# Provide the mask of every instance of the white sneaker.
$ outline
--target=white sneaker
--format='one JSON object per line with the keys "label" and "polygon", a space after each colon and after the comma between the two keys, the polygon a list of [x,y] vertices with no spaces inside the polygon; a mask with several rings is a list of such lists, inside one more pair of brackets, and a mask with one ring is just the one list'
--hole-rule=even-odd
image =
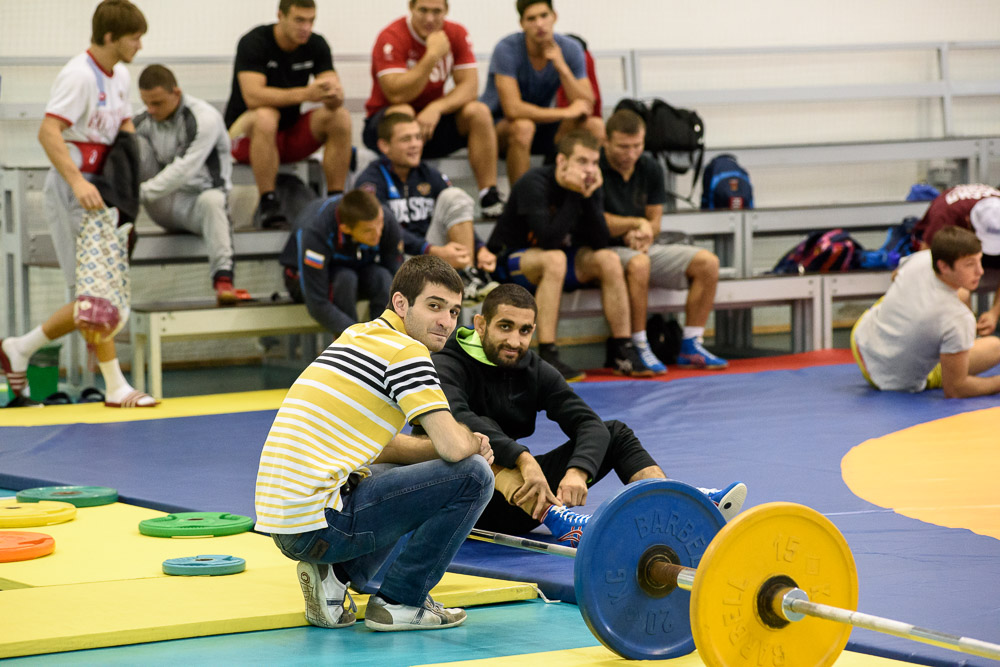
{"label": "white sneaker", "polygon": [[[348,582],[339,582],[330,565],[299,562],[297,566],[297,575],[305,601],[305,617],[311,625],[328,628],[338,628],[350,626],[356,622],[357,607],[347,590]],[[345,598],[350,602],[350,609],[344,607]]]}
{"label": "white sneaker", "polygon": [[422,608],[399,604],[389,604],[377,594],[370,597],[365,614],[365,626],[373,630],[382,631],[427,630],[448,628],[462,624],[466,619],[466,612],[459,608],[444,608],[441,604],[436,602],[428,595]]}
{"label": "white sneaker", "polygon": [[741,510],[747,495],[747,488],[745,484],[741,482],[734,482],[722,489],[713,489],[699,488],[700,491],[704,493],[719,507],[720,511],[727,522],[736,516]]}

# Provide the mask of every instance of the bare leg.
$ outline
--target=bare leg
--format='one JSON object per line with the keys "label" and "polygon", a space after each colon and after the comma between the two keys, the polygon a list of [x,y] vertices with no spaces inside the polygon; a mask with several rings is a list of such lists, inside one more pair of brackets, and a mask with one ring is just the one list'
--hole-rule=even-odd
{"label": "bare leg", "polygon": [[458,113],[456,119],[459,133],[468,138],[468,158],[478,186],[480,190],[497,185],[498,140],[491,113],[486,105],[477,101],[466,103]]}
{"label": "bare leg", "polygon": [[509,182],[512,186],[530,167],[530,151],[535,131],[535,122],[523,119],[519,119],[514,121],[502,120],[495,126],[500,149],[506,151],[507,173]]}
{"label": "bare leg", "polygon": [[648,294],[650,274],[650,260],[648,254],[640,254],[631,258],[626,268],[626,281],[629,300],[632,333],[644,332],[646,328],[648,305]]}
{"label": "bare leg", "polygon": [[713,308],[718,281],[719,261],[714,254],[706,250],[702,250],[695,255],[687,269],[687,275],[689,282],[689,287],[685,310],[685,326],[704,327]]}
{"label": "bare leg", "polygon": [[352,150],[351,143],[351,116],[345,107],[340,106],[332,110],[326,107],[316,109],[310,117],[310,130],[316,140],[324,142],[323,165],[327,189],[342,191],[345,187],[350,164]]}
{"label": "bare leg", "polygon": [[538,309],[537,326],[537,337],[540,344],[556,342],[559,306],[567,268],[567,258],[562,250],[549,250],[529,249],[523,253],[520,266],[527,279],[537,286],[535,296]]}
{"label": "bare leg", "polygon": [[276,142],[280,115],[277,109],[262,107],[253,111],[247,126],[247,133],[250,138],[250,162],[259,194],[274,191],[276,179],[280,163]]}
{"label": "bare leg", "polygon": [[597,279],[600,284],[603,310],[614,338],[630,338],[630,320],[628,295],[620,260],[615,252],[609,249],[603,249],[595,251],[588,248],[582,248],[577,251],[575,269],[578,280],[583,284]]}

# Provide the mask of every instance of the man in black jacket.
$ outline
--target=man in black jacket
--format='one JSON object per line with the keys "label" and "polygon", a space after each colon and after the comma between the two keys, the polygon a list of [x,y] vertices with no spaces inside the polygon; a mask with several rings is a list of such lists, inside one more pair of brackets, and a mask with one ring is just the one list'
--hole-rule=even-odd
{"label": "man in black jacket", "polygon": [[651,376],[654,372],[645,365],[632,345],[628,295],[621,262],[609,245],[610,237],[604,214],[602,176],[598,165],[600,144],[585,129],[568,132],[559,142],[555,165],[530,168],[513,186],[510,197],[486,245],[497,257],[497,275],[502,281],[516,283],[534,292],[538,300],[538,332],[539,354],[569,382],[582,379],[585,375],[561,361],[555,346],[561,294],[594,283],[600,286],[604,313],[611,331],[615,373],[632,376]]}
{"label": "man in black jacket", "polygon": [[[492,291],[483,302],[482,315],[475,315],[474,330],[461,328],[440,352],[431,355],[455,419],[488,436],[494,452],[495,494],[476,526],[501,532],[524,533],[543,522],[557,539],[576,545],[590,516],[566,509],[585,505],[589,487],[614,470],[623,484],[647,478],[665,478],[665,474],[629,427],[618,420],[604,421],[573,391],[559,372],[528,348],[535,326],[537,307],[531,293],[516,284],[504,284]],[[552,451],[535,457],[518,440],[534,433],[537,414],[543,410],[570,439]],[[739,512],[746,495],[746,485],[736,481],[722,490],[702,489],[718,506],[727,520]]]}
{"label": "man in black jacket", "polygon": [[378,202],[372,194],[361,190],[352,190],[345,195],[316,200],[307,205],[296,218],[294,229],[279,258],[286,286],[293,300],[305,303],[310,314],[317,322],[336,336],[358,321],[356,304],[359,299],[369,299],[372,313],[379,312],[389,302],[391,281],[402,262],[403,247],[400,231],[392,213]]}

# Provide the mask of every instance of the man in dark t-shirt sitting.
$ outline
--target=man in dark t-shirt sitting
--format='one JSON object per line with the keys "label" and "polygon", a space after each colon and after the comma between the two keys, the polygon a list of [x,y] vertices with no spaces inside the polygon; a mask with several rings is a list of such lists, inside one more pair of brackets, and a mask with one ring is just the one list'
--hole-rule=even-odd
{"label": "man in dark t-shirt sitting", "polygon": [[[251,164],[260,198],[254,222],[264,227],[286,227],[288,222],[275,195],[275,183],[280,163],[299,162],[323,146],[323,164],[328,194],[343,192],[351,159],[351,120],[344,103],[343,87],[334,69],[331,50],[323,37],[312,32],[316,12],[314,0],[280,0],[277,23],[255,27],[240,39],[235,59],[231,93],[224,116],[233,142],[233,156],[238,162]],[[302,114],[299,108],[304,101],[323,105]]]}
{"label": "man in dark t-shirt sitting", "polygon": [[693,245],[656,243],[666,198],[664,172],[655,158],[644,152],[645,124],[639,115],[629,110],[618,110],[607,121],[607,139],[600,161],[604,184],[604,210],[613,249],[621,261],[627,284],[633,343],[645,364],[657,374],[667,373],[666,366],[653,353],[648,343],[646,331],[649,286],[687,291],[682,345],[677,362],[679,367],[718,370],[728,367],[728,362],[707,350],[702,339],[708,318],[712,311],[719,277],[719,259],[714,253]]}

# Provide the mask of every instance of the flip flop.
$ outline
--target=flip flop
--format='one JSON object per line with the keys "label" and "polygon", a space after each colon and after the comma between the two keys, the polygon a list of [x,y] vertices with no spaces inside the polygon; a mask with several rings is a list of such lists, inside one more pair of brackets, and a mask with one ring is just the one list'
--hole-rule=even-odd
{"label": "flip flop", "polygon": [[103,403],[105,400],[105,395],[98,389],[94,387],[89,387],[82,390],[78,403]]}
{"label": "flip flop", "polygon": [[20,396],[27,386],[27,380],[26,371],[13,372],[10,361],[2,347],[3,339],[0,339],[0,365],[7,380],[8,386],[15,396]]}
{"label": "flip flop", "polygon": [[68,405],[72,404],[71,398],[67,393],[59,391],[52,394],[41,402],[45,405]]}
{"label": "flip flop", "polygon": [[105,401],[104,406],[114,408],[145,408],[154,407],[159,404],[159,400],[149,405],[140,405],[138,402],[145,398],[152,398],[149,394],[134,390],[128,394],[119,402],[114,403]]}

